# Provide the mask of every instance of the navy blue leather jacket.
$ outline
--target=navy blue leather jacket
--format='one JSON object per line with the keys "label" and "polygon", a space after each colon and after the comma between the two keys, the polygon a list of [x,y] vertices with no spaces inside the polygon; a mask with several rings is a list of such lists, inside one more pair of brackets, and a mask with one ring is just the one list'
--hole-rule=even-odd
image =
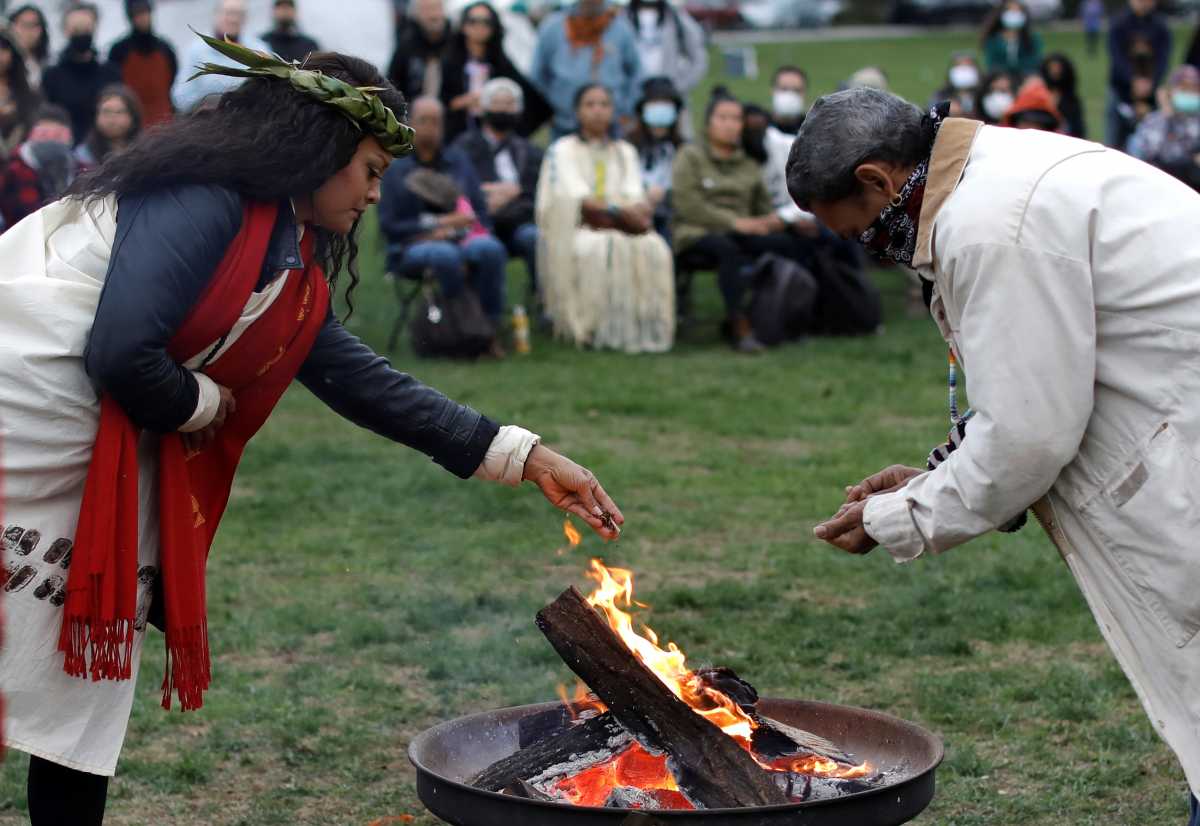
{"label": "navy blue leather jacket", "polygon": [[[116,234],[108,272],[85,356],[85,368],[98,390],[110,393],[138,427],[161,433],[174,432],[192,417],[200,394],[196,379],[169,356],[166,346],[204,290],[241,226],[244,205],[239,194],[219,186],[185,186],[119,198]],[[498,430],[498,424],[400,372],[344,328],[331,311],[299,373],[298,380],[336,412],[359,425],[421,451],[464,479],[476,471]],[[282,203],[257,289],[262,290],[282,269],[302,266],[299,240],[290,205]]]}

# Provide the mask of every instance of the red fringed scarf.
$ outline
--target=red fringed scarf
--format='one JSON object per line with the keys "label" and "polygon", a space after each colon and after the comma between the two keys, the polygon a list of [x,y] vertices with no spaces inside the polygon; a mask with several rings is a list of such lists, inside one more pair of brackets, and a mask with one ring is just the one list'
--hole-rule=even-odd
{"label": "red fringed scarf", "polygon": [[[211,677],[206,622],[205,571],[208,552],[228,499],[236,468],[247,442],[258,431],[302,365],[326,316],[330,297],[321,267],[314,260],[311,232],[303,242],[304,259],[311,262],[303,272],[292,271],[278,298],[204,373],[233,392],[237,407],[208,446],[189,455],[178,432],[161,437],[159,452],[160,568],[165,602],[167,667],[162,686],[164,708],[169,708],[173,690],[184,710],[200,708]],[[130,678],[137,591],[138,545],[138,431],[116,401],[102,396],[99,428],[84,490],[68,581],[59,649],[65,653],[64,671],[73,676],[120,680]],[[206,290],[170,343],[169,352],[177,362],[184,363],[228,333],[241,314],[259,278],[277,214],[277,205],[249,204],[240,229]]]}

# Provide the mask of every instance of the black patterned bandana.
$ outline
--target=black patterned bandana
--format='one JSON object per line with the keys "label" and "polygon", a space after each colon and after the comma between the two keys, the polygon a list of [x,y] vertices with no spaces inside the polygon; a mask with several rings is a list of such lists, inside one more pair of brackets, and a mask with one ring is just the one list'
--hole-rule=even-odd
{"label": "black patterned bandana", "polygon": [[931,108],[923,120],[923,127],[927,133],[929,150],[925,158],[916,167],[900,191],[895,201],[884,208],[878,217],[858,239],[868,253],[881,262],[894,262],[910,266],[915,252],[918,230],[918,224],[926,186],[933,143],[949,111],[949,102],[943,102]]}

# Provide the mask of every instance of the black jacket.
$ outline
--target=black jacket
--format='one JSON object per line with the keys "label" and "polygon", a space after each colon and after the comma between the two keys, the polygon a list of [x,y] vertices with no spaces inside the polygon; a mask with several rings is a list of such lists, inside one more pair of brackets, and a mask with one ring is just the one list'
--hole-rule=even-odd
{"label": "black jacket", "polygon": [[285,32],[273,29],[261,35],[261,39],[269,46],[271,50],[287,61],[303,61],[309,53],[320,50],[318,43],[312,38],[296,30]]}
{"label": "black jacket", "polygon": [[[502,238],[506,237],[520,226],[534,221],[538,180],[543,158],[543,152],[524,138],[513,135],[506,142],[518,172],[521,192],[516,199],[491,216],[497,235]],[[468,157],[481,183],[492,183],[499,180],[495,167],[494,158],[497,151],[481,131],[472,129],[459,137],[452,146]]]}
{"label": "black jacket", "polygon": [[42,82],[42,91],[47,101],[64,107],[70,114],[75,143],[81,143],[92,128],[95,119],[97,99],[101,90],[108,85],[121,82],[120,72],[110,64],[100,62],[94,58],[85,62],[76,61],[69,53],[64,53],[59,62],[46,70]]}
{"label": "black jacket", "polygon": [[[218,186],[187,186],[119,198],[116,233],[109,268],[85,355],[85,369],[99,390],[111,394],[138,427],[161,433],[178,430],[194,413],[200,391],[195,378],[168,355],[167,345],[205,289],[242,223],[243,201],[235,192]],[[336,412],[359,425],[421,451],[458,476],[466,479],[478,468],[499,428],[494,422],[400,372],[345,329],[331,311],[298,375],[299,381]],[[301,266],[301,252],[290,206],[283,203],[264,263],[258,289],[264,288],[281,269]]]}
{"label": "black jacket", "polygon": [[[469,89],[466,68],[468,60],[467,54],[457,41],[448,49],[442,63],[441,99],[445,107],[445,140],[448,144],[477,124],[469,123],[467,110],[451,110],[451,102]],[[500,77],[511,79],[521,87],[524,99],[522,122],[518,130],[521,135],[528,136],[542,126],[552,116],[552,111],[544,97],[520,72],[506,55],[501,50],[499,56],[489,63],[489,79]]]}
{"label": "black jacket", "polygon": [[[390,64],[387,75],[389,81],[411,102],[422,95],[424,85],[427,62],[432,59],[440,61],[446,56],[452,40],[450,25],[447,21],[442,39],[436,43],[430,42],[421,26],[410,19],[404,26],[397,39],[397,47]],[[445,76],[443,72],[443,84]]]}

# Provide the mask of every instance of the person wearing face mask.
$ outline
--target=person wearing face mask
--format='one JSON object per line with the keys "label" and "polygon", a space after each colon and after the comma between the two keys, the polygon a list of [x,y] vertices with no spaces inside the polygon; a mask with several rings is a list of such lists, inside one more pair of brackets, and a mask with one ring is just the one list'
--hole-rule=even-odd
{"label": "person wearing face mask", "polygon": [[930,107],[941,101],[950,101],[950,115],[956,117],[975,117],[978,93],[982,80],[982,74],[978,61],[972,52],[956,52],[952,57],[947,72],[945,85],[935,93],[930,101]]}
{"label": "person wearing face mask", "polygon": [[543,158],[542,150],[519,134],[524,106],[524,88],[512,79],[500,77],[488,81],[480,91],[481,116],[479,126],[460,135],[451,147],[467,156],[476,171],[493,223],[494,233],[511,255],[521,257],[530,276],[531,293],[538,295],[536,262],[538,238],[534,209],[539,174]]}
{"label": "person wearing face mask", "polygon": [[[185,69],[178,74],[172,89],[172,102],[179,113],[188,113],[200,106],[214,102],[217,96],[239,86],[241,79],[218,75],[205,75],[189,80],[194,72],[193,67],[208,63],[225,66],[235,65],[232,60],[200,39],[193,38],[183,52],[180,62]],[[216,0],[213,22],[213,36],[218,39],[227,39],[257,51],[269,52],[267,45],[261,39],[243,32],[247,10],[245,0]]]}
{"label": "person wearing face mask", "polygon": [[989,125],[999,124],[1014,102],[1015,98],[1013,79],[1005,72],[995,72],[986,76],[978,91],[975,118]]}
{"label": "person wearing face mask", "polygon": [[1179,758],[1193,798],[1200,793],[1200,567],[1195,538],[1200,529],[1200,481],[1195,458],[1200,452],[1200,373],[1196,369],[1200,336],[1200,195],[1168,174],[1118,151],[1057,133],[991,127],[972,120],[947,118],[942,108],[926,112],[892,95],[862,89],[821,98],[810,111],[788,164],[793,197],[844,237],[858,237],[873,255],[913,268],[924,281],[932,317],[955,365],[965,372],[971,407],[960,409],[952,380],[949,407],[959,443],[920,469],[896,464],[845,488],[846,500],[834,516],[813,528],[816,537],[854,555],[882,546],[896,562],[923,561],[929,571],[939,564],[933,557],[1010,523],[1032,507],[1079,586],[1109,647],[1130,680],[1153,726]]}
{"label": "person wearing face mask", "polygon": [[[708,56],[705,32],[701,26],[681,5],[677,7],[666,0],[630,0],[627,13],[635,33],[643,78],[663,76],[669,79],[682,99],[686,100],[708,71]],[[686,136],[690,125],[686,116],[680,119]]]}
{"label": "person wearing face mask", "polygon": [[297,9],[295,0],[274,0],[272,7],[273,28],[261,36],[274,53],[289,61],[303,61],[307,55],[320,50],[318,42],[300,30],[297,19]]}
{"label": "person wearing face mask", "polygon": [[682,99],[672,81],[666,77],[650,77],[643,83],[641,99],[636,107],[637,125],[629,137],[629,142],[637,149],[643,182],[650,205],[654,208],[654,229],[670,244],[671,238],[671,194],[673,165],[677,150],[684,143],[681,119],[683,112]]}
{"label": "person wearing face mask", "polygon": [[73,2],[66,9],[63,16],[63,32],[68,42],[58,63],[46,70],[43,80],[43,93],[47,101],[65,108],[71,116],[73,133],[79,141],[88,133],[95,118],[97,96],[105,86],[121,81],[117,68],[99,61],[97,48],[94,39],[99,17],[98,8],[91,2]]}
{"label": "person wearing face mask", "polygon": [[168,42],[153,32],[153,0],[126,0],[125,8],[132,29],[129,35],[113,44],[109,54],[109,63],[120,71],[124,84],[137,95],[143,115],[144,125],[149,126],[167,121],[174,115],[170,92],[179,70],[175,52]]}
{"label": "person wearing face mask", "polygon": [[20,145],[0,170],[0,214],[6,227],[14,227],[26,217],[58,197],[73,182],[79,167],[71,149],[73,141],[69,114],[60,106],[45,103],[38,111],[26,141]]}
{"label": "person wearing face mask", "polygon": [[1186,63],[1174,71],[1168,81],[1168,106],[1149,114],[1141,123],[1131,138],[1128,149],[1131,154],[1162,169],[1195,189],[1200,190],[1200,70]]}
{"label": "person wearing face mask", "polygon": [[1164,17],[1157,10],[1157,0],[1128,0],[1127,10],[1114,20],[1109,30],[1108,47],[1110,63],[1106,117],[1106,144],[1116,148],[1124,148],[1138,121],[1153,107],[1158,87],[1166,76],[1172,53],[1172,33]]}
{"label": "person wearing face mask", "polygon": [[1014,76],[1018,81],[1038,71],[1042,59],[1043,45],[1040,34],[1034,31],[1028,8],[1018,0],[1002,0],[991,13],[984,25],[982,43],[985,64],[989,72],[1002,71]]}

